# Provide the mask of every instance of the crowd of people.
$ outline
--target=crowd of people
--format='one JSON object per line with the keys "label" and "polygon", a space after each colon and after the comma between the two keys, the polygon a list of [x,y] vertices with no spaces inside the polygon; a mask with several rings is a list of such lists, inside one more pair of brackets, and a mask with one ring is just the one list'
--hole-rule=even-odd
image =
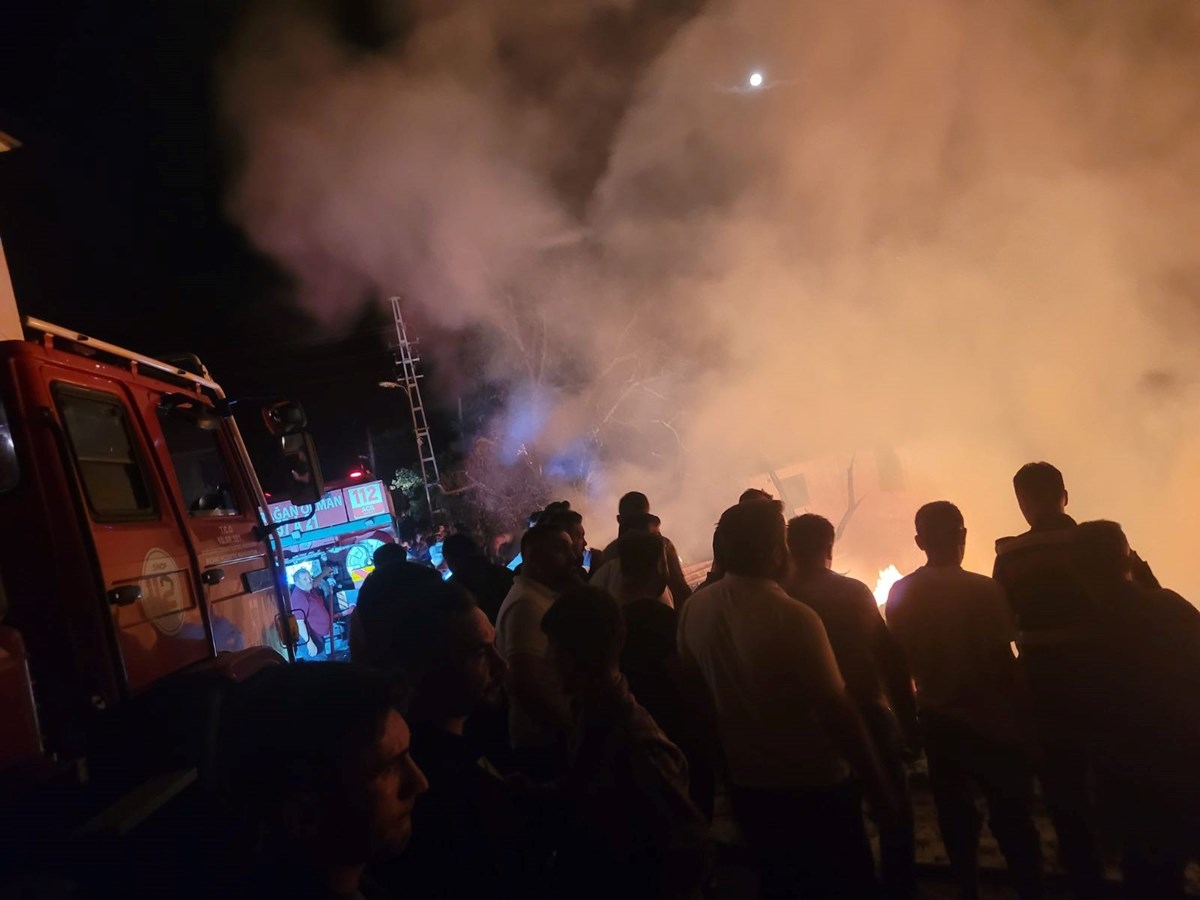
{"label": "crowd of people", "polygon": [[[1065,512],[1068,498],[1060,471],[1041,461],[1021,467],[1013,482],[1029,532],[999,541],[993,577],[962,569],[968,532],[960,509],[946,501],[927,503],[915,513],[915,540],[928,562],[894,585],[882,614],[866,585],[833,571],[835,528],[811,512],[786,521],[781,501],[751,490],[719,517],[710,574],[694,593],[645,495],[631,492],[619,502],[619,537],[585,566],[584,518],[564,502],[542,511],[521,539],[521,565],[514,575],[495,563],[465,534],[445,539],[450,579],[400,556],[381,561],[362,587],[351,627],[352,663],[319,662],[268,669],[245,684],[226,724],[228,782],[253,843],[262,896],[341,897],[691,898],[714,895],[720,856],[711,838],[714,809],[728,802],[762,897],[915,897],[918,893],[910,772],[923,754],[941,835],[961,897],[979,896],[980,798],[1018,897],[1043,897],[1045,860],[1033,813],[1038,788],[1051,816],[1070,893],[1081,898],[1112,895],[1103,865],[1119,851],[1124,897],[1182,896],[1184,868],[1200,849],[1200,611],[1157,582],[1113,521],[1075,523]],[[878,855],[871,848],[868,819],[879,835]]]}

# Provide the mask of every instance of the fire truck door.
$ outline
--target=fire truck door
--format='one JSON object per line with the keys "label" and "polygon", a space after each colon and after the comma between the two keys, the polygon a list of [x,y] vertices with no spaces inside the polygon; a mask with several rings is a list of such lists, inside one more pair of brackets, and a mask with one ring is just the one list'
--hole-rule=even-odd
{"label": "fire truck door", "polygon": [[248,646],[271,646],[286,655],[276,624],[279,610],[267,544],[255,534],[259,508],[251,491],[247,463],[234,451],[228,424],[205,407],[183,408],[159,405],[154,427],[161,431],[171,466],[171,480],[198,563],[201,588],[207,599],[216,650],[238,650]]}
{"label": "fire truck door", "polygon": [[49,366],[50,387],[75,479],[103,578],[104,601],[111,609],[128,687],[135,692],[163,676],[211,654],[210,635],[197,600],[199,588],[190,560],[189,548],[170,495],[153,462],[155,451],[132,404],[127,384],[95,375]]}

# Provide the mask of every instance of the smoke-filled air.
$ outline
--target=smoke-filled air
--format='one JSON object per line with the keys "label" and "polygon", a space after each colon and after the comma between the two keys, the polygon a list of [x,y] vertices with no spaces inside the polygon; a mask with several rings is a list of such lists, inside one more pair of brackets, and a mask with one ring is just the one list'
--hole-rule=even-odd
{"label": "smoke-filled air", "polygon": [[[1025,530],[1010,483],[1021,463],[1044,458],[1064,471],[1074,517],[1117,519],[1164,584],[1200,601],[1193,546],[1200,495],[1200,191],[1200,7],[1193,3],[922,0],[733,0],[705,3],[476,1],[379,8],[381,33],[370,48],[350,40],[334,17],[261,3],[228,48],[221,73],[233,177],[226,206],[256,245],[293,273],[299,300],[334,327],[367,296],[402,295],[449,390],[469,390],[473,379],[506,387],[486,444],[499,471],[533,457],[587,513],[594,544],[611,535],[618,495],[643,489],[688,562],[704,560],[715,519],[745,486],[761,486],[842,526],[835,567],[871,583],[889,563],[909,572],[921,559],[911,540],[913,511],[929,499],[956,501],[968,521],[967,566],[990,573],[994,538]],[[469,371],[456,367],[466,343],[488,349]]]}

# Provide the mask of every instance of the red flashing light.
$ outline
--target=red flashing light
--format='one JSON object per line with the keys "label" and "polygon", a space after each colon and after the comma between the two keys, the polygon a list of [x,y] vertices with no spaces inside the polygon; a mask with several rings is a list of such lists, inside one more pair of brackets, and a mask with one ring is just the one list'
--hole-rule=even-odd
{"label": "red flashing light", "polygon": [[356,479],[364,477],[364,473],[361,469],[356,469],[349,472],[348,477],[352,479]]}

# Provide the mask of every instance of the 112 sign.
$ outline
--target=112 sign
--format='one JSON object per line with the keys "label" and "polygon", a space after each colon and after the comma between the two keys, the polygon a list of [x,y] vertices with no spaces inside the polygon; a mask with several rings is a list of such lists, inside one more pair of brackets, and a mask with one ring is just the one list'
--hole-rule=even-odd
{"label": "112 sign", "polygon": [[351,512],[351,518],[360,519],[382,514],[387,512],[387,506],[382,482],[378,481],[345,489],[345,493]]}

